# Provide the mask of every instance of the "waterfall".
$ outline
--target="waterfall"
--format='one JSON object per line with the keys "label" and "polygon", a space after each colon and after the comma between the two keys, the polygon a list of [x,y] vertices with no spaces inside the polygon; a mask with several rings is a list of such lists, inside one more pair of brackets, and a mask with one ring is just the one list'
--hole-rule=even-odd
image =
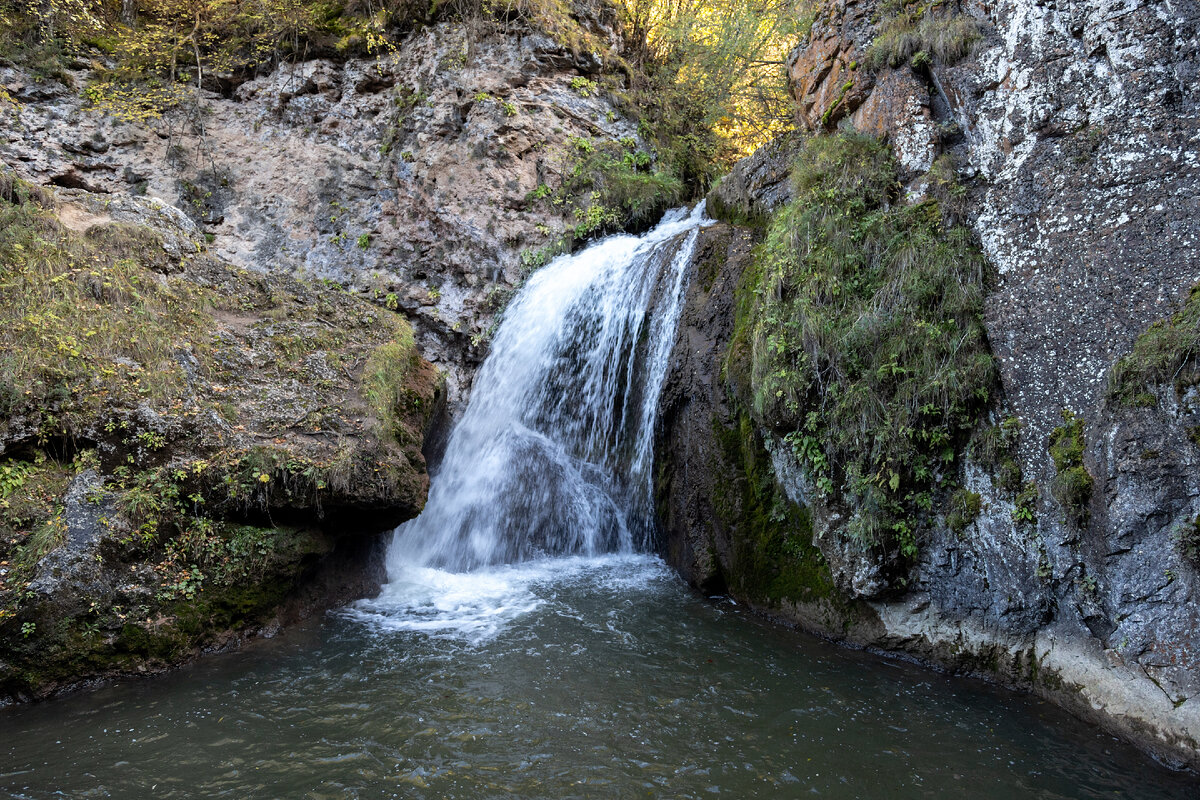
{"label": "waterfall", "polygon": [[408,567],[432,567],[457,572],[548,556],[626,553],[647,549],[651,530],[652,452],[656,411],[683,299],[684,275],[704,218],[702,203],[693,212],[671,211],[658,226],[643,236],[613,235],[576,254],[559,257],[533,275],[508,307],[488,355],[478,372],[468,406],[452,432],[423,514],[397,529],[387,557],[389,579],[395,582]]}

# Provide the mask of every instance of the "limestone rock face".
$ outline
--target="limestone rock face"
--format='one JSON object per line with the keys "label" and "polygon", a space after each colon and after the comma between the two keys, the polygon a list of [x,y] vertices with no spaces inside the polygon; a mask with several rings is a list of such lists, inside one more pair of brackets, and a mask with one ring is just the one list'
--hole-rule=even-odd
{"label": "limestone rock face", "polygon": [[[470,37],[466,28],[442,22],[409,35],[394,53],[375,60],[310,60],[288,65],[222,92],[203,92],[198,117],[173,113],[147,125],[127,124],[90,110],[79,96],[87,74],[75,74],[76,88],[37,82],[16,70],[0,68],[0,82],[18,103],[0,108],[7,135],[0,137],[0,159],[34,182],[110,193],[144,193],[184,210],[211,239],[214,253],[245,269],[330,279],[411,316],[424,354],[446,373],[451,405],[460,404],[483,354],[499,296],[521,280],[520,253],[555,241],[573,221],[562,211],[533,208],[526,197],[542,183],[555,184],[564,167],[568,137],[638,138],[637,127],[603,97],[571,88],[571,81],[600,68],[593,55],[579,56],[543,35],[492,32]],[[618,46],[613,20],[596,19],[594,25]]]}
{"label": "limestone rock face", "polygon": [[972,221],[1000,281],[987,306],[992,345],[1001,360],[1009,401],[1029,432],[1022,442],[1026,472],[1044,474],[1047,463],[1043,443],[1065,406],[1080,411],[1096,406],[1107,368],[1152,321],[1167,316],[1200,276],[1200,161],[1194,153],[1200,132],[1200,89],[1193,78],[1200,68],[1196,10],[1189,6],[1148,2],[1083,2],[1064,7],[1025,0],[1010,0],[983,8],[965,4],[962,12],[976,17],[984,36],[968,59],[950,67],[934,62],[925,73],[906,66],[858,80],[840,101],[831,76],[864,53],[874,37],[875,2],[841,3],[814,25],[811,41],[791,55],[790,70],[803,121],[815,131],[814,120],[848,115],[855,129],[888,137],[902,165],[913,175],[926,170],[940,152],[955,156],[964,175],[973,178]]}
{"label": "limestone rock face", "polygon": [[[985,307],[987,333],[1000,367],[1003,394],[997,410],[1021,421],[1016,461],[1034,493],[1021,498],[999,488],[989,470],[971,461],[960,466],[959,484],[979,497],[981,512],[959,535],[940,522],[924,532],[903,590],[880,595],[869,556],[828,537],[830,509],[809,501],[813,542],[845,605],[811,597],[756,595],[759,603],[814,630],[860,643],[903,651],[956,670],[989,675],[1032,690],[1141,744],[1174,764],[1200,765],[1200,617],[1200,567],[1178,542],[1200,514],[1200,449],[1192,432],[1200,422],[1194,388],[1163,385],[1132,409],[1108,397],[1109,372],[1147,327],[1177,311],[1200,276],[1200,44],[1196,6],[1134,0],[1064,3],[1004,0],[994,4],[963,3],[960,12],[973,15],[983,36],[966,58],[951,66],[937,61],[860,75],[863,56],[876,35],[877,3],[837,3],[814,25],[811,41],[794,53],[789,66],[802,127],[814,132],[841,124],[888,138],[903,169],[906,200],[918,200],[930,190],[926,171],[940,155],[951,157],[967,190],[962,213],[996,272]],[[726,219],[754,221],[786,199],[786,142],[742,162],[714,193]],[[682,549],[669,537],[666,550],[692,582],[710,588],[746,586],[745,536],[698,526]],[[1082,462],[1094,483],[1086,509],[1064,509],[1051,491],[1057,473],[1047,445],[1066,408],[1082,416]],[[713,392],[687,391],[689,417],[666,417],[662,441],[673,471],[695,484],[706,467],[704,434],[680,421],[706,415],[731,429],[726,397],[697,408]],[[785,450],[772,453],[774,481],[790,499],[805,504],[804,474]],[[703,356],[683,348],[692,328],[683,327],[669,383],[693,381]],[[729,298],[694,285],[691,291],[722,317]],[[717,370],[731,344],[717,336],[707,370]],[[682,519],[675,504],[667,503],[668,520]],[[727,396],[746,396],[739,387],[726,385]]]}

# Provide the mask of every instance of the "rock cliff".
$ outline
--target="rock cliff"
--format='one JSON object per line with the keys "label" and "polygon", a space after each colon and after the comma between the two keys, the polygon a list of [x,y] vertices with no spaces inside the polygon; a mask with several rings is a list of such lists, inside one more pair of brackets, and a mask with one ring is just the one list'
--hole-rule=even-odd
{"label": "rock cliff", "polygon": [[[147,122],[128,122],[92,107],[80,93],[90,79],[87,68],[64,72],[64,82],[37,80],[21,69],[0,67],[0,83],[15,102],[0,105],[7,134],[0,137],[0,159],[34,182],[110,194],[144,194],[181,209],[195,221],[217,255],[242,268],[332,280],[367,299],[409,315],[423,353],[446,374],[451,405],[457,408],[485,351],[494,316],[534,262],[571,245],[577,207],[548,196],[596,143],[640,144],[637,122],[597,89],[605,65],[601,53],[578,53],[540,32],[443,22],[414,30],[391,52],[374,59],[316,59],[284,64],[261,76],[204,89],[194,104]],[[586,21],[615,49],[621,44],[613,19],[600,15]]]}
{"label": "rock cliff", "polygon": [[[736,334],[731,309],[754,302],[759,267],[744,247],[698,260],[668,388],[660,450],[669,467],[659,485],[670,559],[699,587],[722,587],[818,632],[1031,689],[1143,745],[1173,764],[1200,765],[1200,623],[1196,525],[1200,504],[1195,395],[1195,301],[1190,289],[1200,280],[1200,218],[1193,204],[1200,193],[1197,11],[1191,6],[1150,2],[1050,4],[1020,1],[926,8],[849,1],[826,4],[789,66],[801,130],[820,138],[851,129],[885,138],[898,166],[895,201],[912,207],[936,199],[948,224],[961,220],[972,229],[992,270],[981,316],[1000,377],[987,420],[953,461],[953,485],[922,519],[916,550],[898,575],[885,575],[889,556],[847,536],[812,482],[813,468],[754,407],[755,382],[728,371]],[[709,205],[734,222],[758,221],[785,205],[797,192],[783,180],[800,145],[779,143],[738,167],[716,190]],[[725,514],[703,512],[705,498],[723,486],[736,487]],[[739,242],[764,235],[752,226],[721,234]],[[945,192],[950,163],[957,188]]]}

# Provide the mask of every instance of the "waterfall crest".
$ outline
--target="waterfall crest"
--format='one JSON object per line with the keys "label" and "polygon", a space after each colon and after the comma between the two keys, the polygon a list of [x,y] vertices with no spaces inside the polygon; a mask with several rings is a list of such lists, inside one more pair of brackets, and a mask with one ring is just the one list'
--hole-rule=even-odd
{"label": "waterfall crest", "polygon": [[454,428],[423,514],[398,528],[387,554],[388,579],[395,581],[410,567],[429,567],[457,572],[547,556],[628,553],[649,547],[652,451],[656,411],[683,299],[685,270],[705,218],[703,203],[693,211],[671,211],[657,227],[640,237],[624,235],[609,237],[576,254],[559,257],[533,275],[507,309],[488,356],[476,376],[468,407]]}

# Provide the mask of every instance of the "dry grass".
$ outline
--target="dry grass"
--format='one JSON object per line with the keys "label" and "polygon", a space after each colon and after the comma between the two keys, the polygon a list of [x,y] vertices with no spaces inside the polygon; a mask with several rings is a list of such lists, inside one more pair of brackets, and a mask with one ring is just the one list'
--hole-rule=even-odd
{"label": "dry grass", "polygon": [[868,50],[865,60],[870,69],[879,69],[885,67],[897,68],[911,61],[915,66],[932,60],[942,64],[952,64],[966,57],[981,37],[980,23],[974,18],[951,9],[910,5],[894,11],[894,16],[887,16],[878,24],[878,34]]}
{"label": "dry grass", "polygon": [[126,399],[150,398],[160,400],[178,395],[184,384],[184,372],[172,354],[181,347],[203,350],[209,327],[204,310],[212,294],[191,283],[168,281],[145,266],[139,255],[162,256],[161,243],[151,231],[124,226],[94,228],[86,237],[70,231],[33,200],[39,190],[24,183],[8,193],[28,200],[0,205],[0,301],[7,311],[7,324],[0,329],[0,384],[15,388],[13,404],[44,408],[57,418],[62,434],[71,435],[74,418],[93,413],[115,393],[126,393]]}

